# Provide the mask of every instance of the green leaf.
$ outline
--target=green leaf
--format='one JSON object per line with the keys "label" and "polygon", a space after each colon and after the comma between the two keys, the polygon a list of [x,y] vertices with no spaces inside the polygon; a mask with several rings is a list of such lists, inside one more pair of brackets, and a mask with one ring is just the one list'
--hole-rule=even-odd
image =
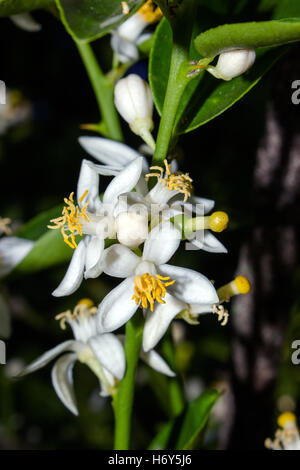
{"label": "green leaf", "polygon": [[207,423],[212,407],[220,396],[219,392],[212,390],[207,390],[195,400],[189,404],[187,408],[177,417],[166,424],[154,439],[148,448],[151,450],[164,449],[187,450],[195,448],[197,440]]}
{"label": "green leaf", "polygon": [[59,217],[61,214],[63,205],[59,205],[39,214],[24,225],[16,234],[16,236],[36,241],[36,242],[32,249],[20,264],[14,269],[13,273],[22,273],[35,272],[67,261],[71,258],[73,251],[70,247],[66,245],[61,234],[60,230],[50,230],[46,227],[49,225],[51,219]]}
{"label": "green leaf", "polygon": [[92,41],[106,34],[116,27],[134,13],[142,4],[144,0],[126,0],[131,14],[125,15],[122,11],[122,4],[120,0],[55,0],[61,15],[61,18],[67,30],[75,40],[86,42]]}
{"label": "green leaf", "polygon": [[[186,133],[199,127],[215,118],[231,107],[252,89],[260,80],[263,76],[282,55],[286,51],[286,47],[274,49],[262,49],[258,51],[256,63],[249,72],[228,82],[223,81],[216,79],[206,72],[201,73],[188,84],[182,97],[177,114],[176,129],[176,133]],[[150,55],[149,74],[149,78],[155,104],[158,111],[161,114],[163,106],[169,72],[172,47],[172,31],[168,22],[164,19],[158,27],[154,36],[154,44]],[[193,53],[190,58],[197,58]]]}
{"label": "green leaf", "polygon": [[30,11],[37,9],[41,9],[46,7],[54,3],[53,0],[0,0],[0,17],[4,17]]}
{"label": "green leaf", "polygon": [[274,12],[273,17],[273,19],[278,19],[296,17],[300,17],[300,4],[299,0],[274,0],[277,5]]}
{"label": "green leaf", "polygon": [[55,207],[41,213],[32,219],[23,226],[21,228],[16,234],[16,236],[32,240],[36,240],[41,237],[44,233],[48,232],[47,224],[49,225],[50,220],[60,216],[62,211],[63,205],[60,205]]}
{"label": "green leaf", "polygon": [[63,240],[60,230],[49,230],[38,239],[32,249],[19,265],[14,269],[14,273],[30,273],[39,271],[67,261],[71,258],[73,251]]}
{"label": "green leaf", "polygon": [[195,40],[195,47],[201,56],[206,57],[214,57],[224,51],[239,48],[243,49],[248,48],[256,48],[281,45],[298,41],[300,40],[300,18],[289,18],[280,20],[257,22],[242,23],[222,25],[204,32],[197,36]]}

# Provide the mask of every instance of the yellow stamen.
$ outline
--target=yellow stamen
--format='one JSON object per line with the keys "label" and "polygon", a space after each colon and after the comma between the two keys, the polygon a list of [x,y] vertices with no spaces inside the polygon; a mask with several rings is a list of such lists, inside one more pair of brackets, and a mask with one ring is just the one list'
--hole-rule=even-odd
{"label": "yellow stamen", "polygon": [[141,275],[135,276],[134,281],[134,294],[132,298],[137,304],[141,304],[142,308],[148,308],[148,304],[149,302],[151,312],[153,311],[154,305],[154,300],[164,304],[165,302],[163,299],[166,293],[166,287],[174,284],[176,280],[170,280],[170,277],[163,277],[159,275],[153,276],[148,273]]}
{"label": "yellow stamen", "polygon": [[55,316],[55,319],[60,322],[60,326],[64,331],[66,328],[66,322],[78,320],[91,317],[97,313],[97,307],[95,307],[93,302],[89,299],[81,299],[78,303],[73,310],[73,313],[70,309]]}
{"label": "yellow stamen", "polygon": [[122,12],[124,15],[128,15],[130,11],[128,4],[126,1],[122,1],[121,4],[122,8]]}
{"label": "yellow stamen", "polygon": [[[151,177],[156,177],[159,181],[164,183],[170,191],[174,190],[184,195],[184,203],[190,197],[193,189],[192,182],[193,181],[190,177],[188,173],[184,173],[180,172],[171,173],[170,168],[170,163],[169,165],[166,159],[164,161],[165,169],[161,168],[162,167],[156,166],[150,167],[150,170],[158,170],[159,173],[150,173],[145,176],[146,182]],[[164,172],[165,176],[163,177]]]}
{"label": "yellow stamen", "polygon": [[[74,193],[72,192],[68,198],[64,198],[65,205],[62,211],[62,216],[49,221],[54,224],[54,226],[48,225],[47,227],[50,229],[56,229],[60,228],[64,241],[73,249],[77,248],[77,244],[75,240],[75,235],[82,235],[82,219],[83,219],[89,222],[90,221],[89,217],[86,213],[86,210],[89,203],[87,202],[81,210],[80,210],[78,206],[74,204],[74,200],[73,197]],[[82,202],[88,192],[87,189],[81,197],[80,196],[79,202]],[[65,233],[67,229],[69,233]]]}
{"label": "yellow stamen", "polygon": [[88,308],[90,308],[94,306],[94,302],[90,299],[86,298],[84,298],[80,300],[77,305],[84,305]]}
{"label": "yellow stamen", "polygon": [[7,234],[5,235],[10,235],[12,234],[12,230],[11,229],[8,225],[11,224],[11,219],[9,218],[4,218],[0,217],[0,234],[3,233]]}
{"label": "yellow stamen", "polygon": [[228,310],[224,308],[225,307],[219,304],[215,304],[214,306],[213,304],[213,313],[214,313],[218,315],[218,321],[219,321],[221,326],[225,326],[228,322],[229,316]]}
{"label": "yellow stamen", "polygon": [[154,4],[152,0],[147,0],[147,2],[138,10],[138,14],[142,16],[144,20],[148,23],[154,23],[160,21],[163,15],[161,10],[160,9],[160,8],[155,5]]}
{"label": "yellow stamen", "polygon": [[279,426],[282,428],[288,423],[296,423],[296,416],[291,412],[287,412],[283,413],[279,416],[277,421]]}

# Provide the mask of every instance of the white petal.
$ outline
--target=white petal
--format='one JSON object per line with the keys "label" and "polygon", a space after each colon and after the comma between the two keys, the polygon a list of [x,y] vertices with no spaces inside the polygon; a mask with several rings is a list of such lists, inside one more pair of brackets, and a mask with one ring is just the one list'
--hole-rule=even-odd
{"label": "white petal", "polygon": [[76,341],[72,340],[68,340],[47,351],[37,359],[27,366],[24,369],[19,376],[23,376],[33,372],[43,367],[60,354],[65,351],[74,351],[76,348]]}
{"label": "white petal", "polygon": [[131,276],[123,281],[106,296],[101,303],[98,310],[98,327],[101,332],[110,332],[116,330],[127,322],[134,314],[139,306],[131,299],[134,294],[134,276]]}
{"label": "white petal", "polygon": [[179,312],[186,308],[186,304],[167,293],[166,294],[164,299],[167,303],[163,304],[157,302],[152,313],[149,309],[147,312],[143,335],[143,350],[147,352],[155,347],[167,330],[171,322]]}
{"label": "white petal", "polygon": [[[108,388],[104,382],[100,381],[100,396],[103,397],[107,397],[111,396],[109,392]],[[105,376],[108,383],[113,387],[115,383],[115,379],[114,376],[103,367],[103,372]]]}
{"label": "white petal", "polygon": [[156,351],[152,350],[148,352],[141,351],[140,355],[142,360],[152,368],[158,372],[168,376],[173,377],[177,375],[172,370],[167,363]]}
{"label": "white petal", "polygon": [[125,63],[138,60],[139,54],[138,48],[137,48],[136,44],[122,37],[118,33],[112,32],[111,42],[111,46],[112,50],[116,53],[118,58],[121,63]]}
{"label": "white petal", "polygon": [[[113,167],[118,167],[123,168],[131,162],[137,158],[142,156],[138,152],[134,150],[130,147],[122,143],[115,141],[99,137],[82,136],[78,139],[81,146],[92,156],[102,163],[109,165]],[[145,169],[147,172],[146,160],[144,159],[144,163]]]}
{"label": "white petal", "polygon": [[211,313],[213,310],[213,305],[215,304],[191,304],[190,307],[190,313],[194,315],[197,315],[207,313]]}
{"label": "white petal", "polygon": [[120,25],[117,29],[117,34],[122,38],[132,42],[135,42],[138,37],[141,33],[147,26],[148,25],[147,21],[143,18],[143,16],[137,13],[136,13],[130,17]]}
{"label": "white petal", "polygon": [[137,265],[141,260],[135,253],[125,246],[120,244],[116,244],[104,250],[102,261],[102,268],[105,273],[109,275],[114,277],[125,278],[131,276],[134,272]]}
{"label": "white petal", "polygon": [[213,285],[205,276],[193,270],[185,268],[169,265],[164,265],[159,267],[160,273],[164,276],[170,276],[172,280],[176,281],[175,283],[167,288],[169,293],[180,300],[189,304],[213,304],[219,302],[219,298]]}
{"label": "white petal", "polygon": [[118,338],[114,335],[110,333],[104,333],[106,334],[101,334],[91,337],[88,343],[101,365],[115,377],[120,380],[124,377],[126,365],[124,348]]}
{"label": "white petal", "polygon": [[74,415],[78,416],[78,411],[73,386],[73,368],[75,363],[77,359],[77,355],[72,353],[73,354],[66,354],[57,360],[55,364],[52,369],[51,377],[53,386],[58,396],[62,402]]}
{"label": "white petal", "polygon": [[[87,200],[89,202],[88,209],[89,212],[96,212],[101,206],[101,202],[99,196],[99,176],[95,169],[96,165],[91,162],[87,160],[83,160],[81,166],[77,187],[77,198],[78,204],[81,208],[86,204]],[[80,203],[80,199],[87,190],[88,192],[84,198]]]}
{"label": "white petal", "polygon": [[118,111],[125,120],[130,124],[131,124],[137,119],[151,118],[153,110],[153,101],[150,86],[141,77],[136,74],[130,74],[117,82],[114,92],[115,104]]}
{"label": "white petal", "polygon": [[85,270],[84,275],[85,279],[98,277],[102,272],[102,268],[101,263],[104,250],[104,239],[100,238],[96,236],[91,236],[89,243],[87,245],[86,251]]}
{"label": "white petal", "polygon": [[10,272],[24,259],[34,246],[34,242],[30,240],[12,236],[5,236],[0,241],[0,277],[7,275]]}
{"label": "white petal", "polygon": [[159,225],[152,229],[144,245],[143,256],[143,260],[151,261],[157,265],[164,264],[171,258],[178,248],[181,240],[181,236],[180,231],[176,229],[172,223],[167,222]]}
{"label": "white petal", "polygon": [[67,271],[63,279],[59,285],[52,293],[53,296],[58,297],[69,295],[76,291],[80,285],[83,279],[83,275],[85,263],[86,251],[85,240],[81,240],[78,245],[74,252]]}
{"label": "white petal", "polygon": [[[167,204],[169,200],[178,196],[178,192],[174,189],[170,190],[168,188],[162,181],[158,181],[155,185],[149,192],[147,195],[147,200],[153,204],[156,204],[163,205]],[[182,195],[180,194],[180,198],[182,199]]]}
{"label": "white petal", "polygon": [[145,199],[141,193],[137,191],[133,192],[130,192],[124,193],[120,196],[116,205],[114,209],[114,215],[116,218],[119,213],[129,211],[132,206],[136,206],[137,204],[137,209],[141,208],[142,210],[143,208],[143,213],[145,213],[150,214],[151,208],[151,204],[147,201]]}
{"label": "white petal", "polygon": [[136,185],[140,178],[142,170],[143,159],[142,157],[138,157],[128,165],[114,178],[108,186],[104,194],[103,199],[104,204],[109,204],[116,205],[118,196],[122,194],[130,191],[135,188]]}
{"label": "white petal", "polygon": [[41,30],[41,25],[37,22],[35,20],[29,13],[20,13],[22,14],[18,14],[10,16],[10,18],[16,26],[28,32],[37,32]]}
{"label": "white petal", "polygon": [[190,203],[194,205],[198,205],[201,207],[196,208],[195,206],[195,210],[196,214],[203,215],[207,214],[208,213],[213,209],[215,205],[215,201],[210,199],[197,197],[198,196],[191,196],[188,201]]}
{"label": "white petal", "polygon": [[99,175],[108,176],[114,176],[118,175],[123,168],[119,166],[101,165],[95,165],[95,170]]}
{"label": "white petal", "polygon": [[[135,187],[137,193],[139,193],[143,196],[145,196],[148,192],[148,186],[145,180],[144,174],[143,172]],[[142,161],[145,162],[145,159]],[[144,169],[143,167],[143,171],[144,173]]]}
{"label": "white petal", "polygon": [[204,230],[203,232],[202,230],[197,240],[197,232],[195,233],[195,237],[190,243],[195,247],[199,249],[203,249],[205,251],[215,253],[227,253],[228,251],[224,245],[208,230]]}

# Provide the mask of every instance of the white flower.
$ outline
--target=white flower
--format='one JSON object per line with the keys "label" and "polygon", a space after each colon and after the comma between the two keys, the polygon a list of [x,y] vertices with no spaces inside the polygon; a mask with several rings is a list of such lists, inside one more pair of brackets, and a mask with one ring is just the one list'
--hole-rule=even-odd
{"label": "white flower", "polygon": [[34,246],[34,241],[26,239],[13,236],[8,236],[0,239],[0,277],[6,276],[8,274],[24,259]]}
{"label": "white flower", "polygon": [[122,379],[125,373],[125,355],[123,347],[119,339],[114,335],[109,333],[101,334],[97,330],[95,313],[97,309],[89,299],[82,299],[74,309],[73,312],[69,311],[60,314],[56,317],[60,322],[62,328],[65,329],[68,322],[71,327],[74,335],[75,340],[68,340],[49,350],[25,368],[21,375],[26,375],[43,367],[58,356],[64,353],[55,363],[52,372],[52,384],[58,396],[66,407],[77,416],[78,412],[73,387],[73,377],[72,373],[74,365],[77,360],[88,365],[99,379],[101,387],[101,395],[105,396],[113,394],[118,381]]}
{"label": "white flower", "polygon": [[[64,240],[74,251],[67,273],[58,287],[53,293],[54,296],[63,296],[71,294],[77,290],[83,279],[94,278],[98,277],[102,271],[101,261],[104,248],[104,239],[109,238],[115,238],[119,233],[124,243],[124,232],[122,224],[118,218],[119,213],[116,209],[119,195],[135,188],[141,176],[143,159],[139,156],[123,169],[110,183],[104,193],[102,203],[99,197],[99,176],[97,171],[99,167],[86,160],[83,161],[77,187],[77,197],[79,206],[74,205],[73,192],[65,201],[66,205],[63,210],[61,217],[50,221],[55,225],[47,227],[54,229],[61,229]],[[144,227],[147,223],[146,217],[142,218],[137,214],[135,219],[133,213],[131,221],[136,232],[132,232],[132,236],[129,242],[130,246],[136,246],[141,243],[141,233],[145,233]],[[75,238],[76,234],[86,235],[77,245]],[[99,166],[102,172],[103,167]],[[139,224],[139,231],[136,229]],[[124,222],[128,224],[128,219]]]}
{"label": "white flower", "polygon": [[[66,329],[66,322],[71,326],[75,340],[68,340],[49,350],[25,368],[20,375],[23,376],[40,369],[59,356],[52,369],[52,384],[58,396],[63,403],[73,414],[78,415],[78,411],[73,386],[73,367],[77,360],[87,365],[95,374],[99,378],[102,396],[114,395],[119,382],[124,377],[126,366],[124,349],[121,340],[116,336],[110,333],[100,333],[96,323],[96,315],[97,309],[89,299],[83,299],[78,303],[73,312],[69,311],[57,315],[56,319],[60,320],[61,328]],[[159,372],[172,377],[174,373],[167,364],[154,350],[147,354],[142,353],[142,359],[153,368]]]}
{"label": "white flower", "polygon": [[136,47],[151,36],[151,34],[142,34],[144,30],[147,26],[160,20],[162,16],[161,10],[158,7],[154,6],[152,1],[147,1],[138,11],[120,25],[117,29],[112,32],[111,47],[116,54],[120,62],[124,63],[137,60],[139,56],[138,47]]}
{"label": "white flower", "polygon": [[149,170],[149,166],[145,157],[127,145],[116,141],[99,137],[83,136],[78,139],[80,144],[87,153],[104,165],[97,165],[97,172],[101,175],[116,175],[126,167],[129,163],[138,158],[143,158],[142,167],[142,173],[135,189],[142,194],[147,194],[147,187],[144,176]]}
{"label": "white flower", "polygon": [[300,440],[299,431],[296,420],[296,416],[290,412],[285,412],[279,416],[278,420],[278,424],[280,428],[276,431],[274,440],[266,439],[265,446],[270,449],[277,450],[300,450]]}
{"label": "white flower", "polygon": [[[211,304],[220,302],[217,294],[211,282],[201,274],[189,269],[177,267],[166,264],[176,251],[180,243],[181,233],[170,223],[164,223],[152,229],[144,245],[143,253],[141,258],[126,247],[118,244],[106,249],[103,256],[103,272],[115,277],[126,278],[103,299],[98,311],[99,327],[108,332],[116,330],[128,321],[134,314],[139,306],[147,309],[149,304],[151,313],[159,305],[163,312],[163,327],[165,331],[173,318],[189,304]],[[153,348],[150,347],[146,331],[150,315],[147,315],[143,339],[143,350],[148,351]],[[151,333],[151,344],[157,343],[158,333]]]}
{"label": "white flower", "polygon": [[[213,313],[217,315],[221,326],[225,326],[228,321],[229,314],[222,304],[229,301],[232,296],[249,293],[251,286],[247,278],[243,276],[237,276],[234,280],[218,289],[216,293],[217,299],[211,296],[212,300],[208,302],[204,301],[207,297],[200,295],[198,299],[194,297],[189,301],[183,301],[182,296],[179,303],[174,297],[172,300],[167,292],[165,299],[167,304],[157,304],[152,312],[148,310],[144,330],[143,347],[146,351],[155,347],[158,342],[164,335],[171,321],[176,317],[184,320],[190,324],[198,324],[198,316],[205,313]],[[168,273],[173,277],[172,270],[175,267],[169,266]]]}
{"label": "white flower", "polygon": [[115,105],[119,113],[128,124],[133,132],[138,135],[154,150],[155,148],[155,143],[151,134],[153,127],[152,115],[153,111],[153,100],[150,86],[136,74],[131,74],[124,78],[118,81],[115,87],[114,94]]}
{"label": "white flower", "polygon": [[256,56],[254,49],[238,49],[235,50],[224,52],[220,54],[216,67],[211,66],[207,67],[207,71],[216,77],[228,81],[244,73],[254,64]]}
{"label": "white flower", "polygon": [[[136,192],[123,195],[129,205],[143,205],[147,208],[149,216],[151,216],[151,226],[155,226],[158,216],[165,220],[181,215],[188,216],[192,220],[194,214],[198,217],[194,229],[189,231],[188,236],[189,244],[187,249],[202,249],[209,252],[218,253],[227,253],[225,246],[211,233],[210,229],[220,232],[225,229],[228,218],[225,213],[216,212],[208,217],[202,217],[213,210],[215,202],[210,199],[192,196],[192,181],[188,174],[177,171],[177,164],[174,159],[169,165],[165,159],[165,169],[157,166],[150,168],[155,172],[149,173],[149,167],[145,158],[143,158],[143,171],[140,179],[136,186]],[[84,136],[79,138],[79,142],[88,153],[100,162],[106,164],[99,173],[107,174],[119,171],[132,160],[140,156],[140,154],[125,144],[99,137]],[[159,180],[149,192],[145,180],[145,175],[147,180],[151,177],[155,177]],[[179,216],[176,221],[180,227],[181,221]]]}
{"label": "white flower", "polygon": [[[209,216],[204,216],[212,210],[215,204],[213,200],[205,198],[196,197],[191,195],[193,191],[192,180],[188,174],[173,170],[172,165],[164,160],[165,170],[159,166],[151,167],[155,172],[146,174],[146,181],[151,177],[156,177],[158,181],[150,191],[143,194],[139,191],[122,195],[127,198],[127,204],[138,205],[143,205],[147,208],[148,212],[151,217],[151,227],[155,226],[159,221],[174,218],[175,225],[182,230],[182,218],[186,222],[184,228],[184,235],[188,236],[189,243],[188,249],[202,249],[209,252],[220,253],[227,253],[227,250],[221,242],[209,231],[221,232],[228,226],[228,217],[226,213],[219,211],[215,212]],[[193,217],[194,212],[197,217]]]}

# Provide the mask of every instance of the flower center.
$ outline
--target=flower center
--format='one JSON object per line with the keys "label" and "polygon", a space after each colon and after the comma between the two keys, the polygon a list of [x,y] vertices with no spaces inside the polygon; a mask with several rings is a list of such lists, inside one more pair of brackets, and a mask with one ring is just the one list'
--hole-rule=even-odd
{"label": "flower center", "polygon": [[158,275],[154,276],[147,273],[144,274],[135,276],[134,281],[134,294],[132,298],[138,305],[140,302],[143,308],[147,308],[149,303],[151,311],[153,311],[154,302],[155,300],[161,303],[166,303],[163,299],[166,293],[166,287],[167,287],[175,283],[175,280],[170,281],[170,277],[163,277]]}
{"label": "flower center", "polygon": [[0,217],[0,234],[3,233],[7,235],[11,235],[12,233],[12,231],[10,227],[9,228],[9,224],[11,224],[11,219],[9,218],[4,218]]}
{"label": "flower center", "polygon": [[[50,220],[50,222],[56,224],[53,226],[46,226],[50,229],[56,229],[60,228],[63,236],[64,242],[70,246],[73,249],[78,248],[75,239],[76,234],[82,235],[82,220],[90,221],[89,217],[86,212],[88,201],[81,210],[76,204],[75,206],[73,197],[74,193],[72,192],[68,198],[64,198],[65,205],[62,211],[62,216],[54,219]],[[86,190],[79,200],[81,203],[89,191]]]}
{"label": "flower center", "polygon": [[81,299],[72,311],[68,310],[59,314],[55,316],[55,319],[59,321],[61,329],[66,330],[66,322],[71,323],[69,322],[76,321],[79,323],[85,319],[91,317],[97,313],[97,308],[94,304],[90,299]]}
{"label": "flower center", "polygon": [[154,23],[158,21],[163,17],[162,12],[159,7],[155,6],[152,0],[148,0],[138,11],[138,14],[142,16],[144,20],[148,23]]}
{"label": "flower center", "polygon": [[145,176],[147,182],[150,177],[157,177],[159,181],[163,182],[167,187],[169,191],[174,190],[184,195],[184,203],[190,197],[193,189],[192,182],[193,181],[190,177],[188,173],[184,173],[180,172],[171,173],[170,168],[170,164],[168,164],[167,160],[164,160],[165,169],[159,166],[154,166],[150,167],[150,170],[158,170],[158,173],[150,173]]}

